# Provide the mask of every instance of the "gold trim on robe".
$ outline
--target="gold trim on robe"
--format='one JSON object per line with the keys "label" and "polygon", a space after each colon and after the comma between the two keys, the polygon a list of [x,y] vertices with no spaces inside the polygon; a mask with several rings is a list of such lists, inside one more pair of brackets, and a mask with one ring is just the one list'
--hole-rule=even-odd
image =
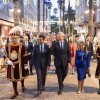
{"label": "gold trim on robe", "polygon": [[[11,67],[11,80],[10,78],[6,78],[11,81],[16,81],[14,82],[19,81],[20,81],[28,77],[28,75],[24,77],[22,76],[22,72],[21,59],[21,55],[22,45],[23,44],[19,43],[19,47],[18,56],[18,61],[14,62],[13,61],[14,65],[19,64],[19,74],[20,78],[18,79],[14,79],[14,69],[15,68]],[[8,55],[10,59],[11,57],[11,46],[13,46],[10,42],[8,45]],[[25,51],[25,53],[26,53],[26,52]],[[23,54],[23,56],[24,56],[24,55]],[[24,63],[24,65],[25,65],[25,64]],[[28,64],[27,63],[27,65],[28,65]]]}

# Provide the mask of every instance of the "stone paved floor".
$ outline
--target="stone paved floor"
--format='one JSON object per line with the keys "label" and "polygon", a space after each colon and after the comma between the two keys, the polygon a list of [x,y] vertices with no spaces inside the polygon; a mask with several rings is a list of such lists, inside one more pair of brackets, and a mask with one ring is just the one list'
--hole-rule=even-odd
{"label": "stone paved floor", "polygon": [[[97,94],[98,87],[98,83],[97,79],[94,78],[94,75],[96,67],[96,63],[91,63],[91,69],[92,77],[90,78],[88,78],[88,75],[85,81],[85,85],[84,90],[85,88],[85,93],[77,94],[77,74],[73,75],[69,72],[67,77],[66,78],[64,82],[64,90],[63,94],[59,96],[58,94],[57,96],[58,87],[56,74],[54,74],[55,71],[54,66],[51,66],[51,68],[47,75],[46,88],[45,92],[43,92],[41,96],[37,97],[35,97],[36,93],[37,93],[36,86],[36,74],[32,75],[29,76],[25,81],[26,90],[25,93],[22,93],[21,90],[21,86],[19,81],[18,86],[19,96],[14,100],[100,100],[100,95]],[[4,70],[0,75],[0,100],[10,100],[9,97],[13,94],[12,83],[7,80],[6,79],[6,71]]]}

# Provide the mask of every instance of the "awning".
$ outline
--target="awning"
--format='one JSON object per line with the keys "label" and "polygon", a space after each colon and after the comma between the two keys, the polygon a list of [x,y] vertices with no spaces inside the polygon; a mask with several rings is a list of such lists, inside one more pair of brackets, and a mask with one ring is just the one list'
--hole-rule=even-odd
{"label": "awning", "polygon": [[0,20],[0,23],[1,25],[12,26],[13,28],[14,24],[14,23],[9,22],[2,20]]}

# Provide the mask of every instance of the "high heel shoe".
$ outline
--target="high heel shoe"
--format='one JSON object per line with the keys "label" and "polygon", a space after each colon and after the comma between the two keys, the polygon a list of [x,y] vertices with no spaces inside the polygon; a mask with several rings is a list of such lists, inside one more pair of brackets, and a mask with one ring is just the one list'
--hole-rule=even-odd
{"label": "high heel shoe", "polygon": [[80,91],[83,93],[86,91],[82,90]]}
{"label": "high heel shoe", "polygon": [[81,94],[81,91],[77,91],[78,94]]}

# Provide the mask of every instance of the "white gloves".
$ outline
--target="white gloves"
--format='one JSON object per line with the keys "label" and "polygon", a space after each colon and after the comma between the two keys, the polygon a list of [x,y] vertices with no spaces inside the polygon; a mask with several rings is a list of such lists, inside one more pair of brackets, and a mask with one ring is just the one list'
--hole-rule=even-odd
{"label": "white gloves", "polygon": [[29,69],[29,66],[25,66],[25,69]]}
{"label": "white gloves", "polygon": [[7,60],[6,64],[7,62],[7,64],[12,66],[14,69],[15,67],[12,61],[8,60]]}

